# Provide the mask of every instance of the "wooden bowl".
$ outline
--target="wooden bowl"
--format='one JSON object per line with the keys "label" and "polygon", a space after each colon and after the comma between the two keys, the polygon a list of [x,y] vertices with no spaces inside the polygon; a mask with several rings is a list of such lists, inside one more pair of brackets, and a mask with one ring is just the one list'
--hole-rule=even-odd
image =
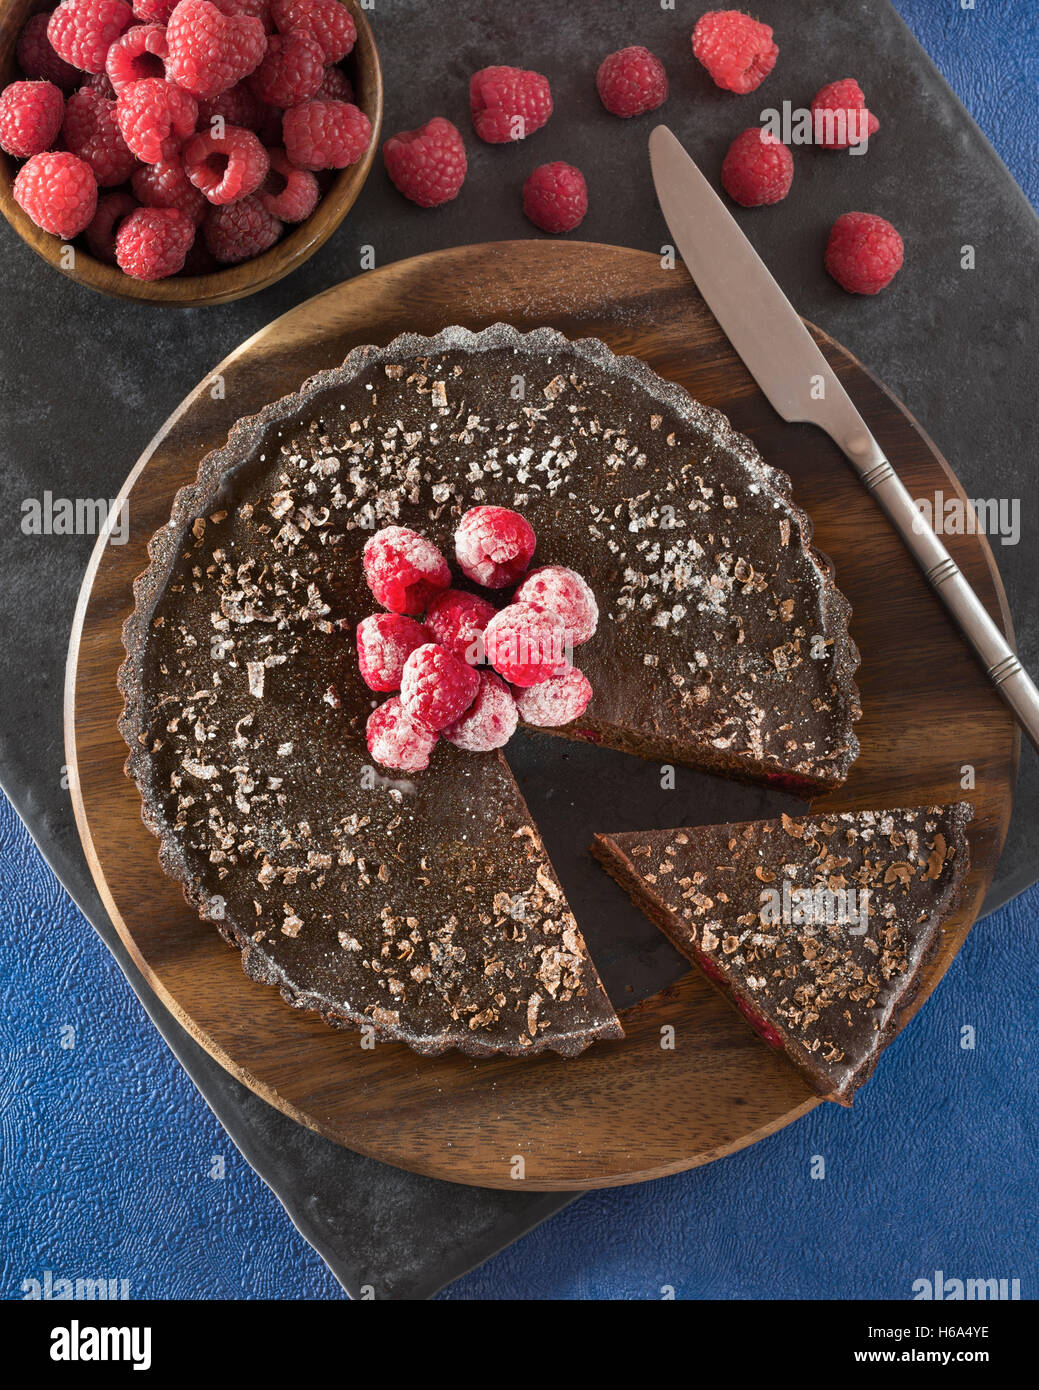
{"label": "wooden bowl", "polygon": [[[383,109],[383,81],[376,45],[369,24],[357,0],[342,0],[354,17],[357,30],[356,46],[344,65],[355,87],[355,100],[371,121],[372,137],[367,152],[358,163],[337,173],[311,216],[288,233],[270,250],[249,261],[203,276],[178,276],[150,282],[136,280],[90,255],[77,240],[71,266],[62,254],[66,243],[37,227],[13,199],[13,182],[20,163],[0,150],[0,211],[25,242],[55,268],[76,281],[104,293],[140,301],[184,307],[229,302],[265,288],[297,268],[329,238],[353,205],[369,173],[378,145]],[[18,77],[15,53],[17,38],[24,24],[38,11],[54,9],[56,0],[6,0],[0,15],[0,89]]]}

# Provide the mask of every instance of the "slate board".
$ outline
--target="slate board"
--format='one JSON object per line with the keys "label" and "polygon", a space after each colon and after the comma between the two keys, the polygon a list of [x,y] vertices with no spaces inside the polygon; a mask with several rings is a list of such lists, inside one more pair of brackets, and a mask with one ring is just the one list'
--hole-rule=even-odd
{"label": "slate board", "polygon": [[[755,13],[777,27],[781,62],[762,90],[746,99],[717,91],[689,55],[688,35],[702,5],[680,4],[677,13],[617,0],[575,4],[536,0],[514,13],[490,0],[455,0],[449,11],[417,0],[379,0],[372,17],[387,80],[386,130],[410,127],[439,112],[457,121],[470,147],[470,183],[457,203],[427,214],[403,203],[377,166],[347,225],[299,272],[262,294],[223,308],[175,312],[103,299],[55,274],[3,225],[0,281],[7,331],[0,342],[0,459],[6,527],[0,545],[7,660],[0,695],[0,781],[55,870],[112,950],[152,1017],[234,1140],[351,1294],[368,1285],[382,1298],[424,1298],[570,1200],[468,1189],[404,1174],[337,1148],[293,1124],[238,1085],[174,1025],[126,960],[89,881],[62,781],[62,684],[68,628],[93,536],[29,537],[18,530],[22,502],[50,490],[56,497],[112,497],[148,438],[193,385],[230,349],[291,305],[360,270],[361,247],[372,246],[379,264],[436,247],[531,234],[518,206],[521,181],[536,163],[564,157],[588,176],[591,204],[581,237],[657,250],[668,238],[653,197],[644,147],[653,118],[621,123],[601,112],[591,79],[597,57],[627,42],[644,42],[662,57],[671,75],[671,98],[661,113],[712,175],[730,139],[766,106],[805,105],[821,83],[854,71],[886,125],[865,158],[797,150],[794,193],[778,208],[741,213],[739,218],[797,307],[849,348],[899,395],[948,457],[972,497],[1022,497],[1035,455],[1039,365],[1027,346],[1036,340],[1039,226],[1022,193],[886,0],[847,0],[822,8],[810,0],[756,0]],[[551,77],[558,113],[547,128],[518,149],[478,145],[468,123],[467,80],[476,67],[512,59],[537,68]],[[845,296],[821,271],[821,252],[831,219],[852,207],[891,216],[907,241],[908,262],[892,290],[872,301]],[[1039,874],[1039,764],[1025,748],[1014,821],[988,909],[1025,889]],[[1033,546],[995,546],[1026,666],[1039,670],[1039,621],[1029,600],[1036,581]],[[975,246],[976,270],[960,270],[960,247]]]}

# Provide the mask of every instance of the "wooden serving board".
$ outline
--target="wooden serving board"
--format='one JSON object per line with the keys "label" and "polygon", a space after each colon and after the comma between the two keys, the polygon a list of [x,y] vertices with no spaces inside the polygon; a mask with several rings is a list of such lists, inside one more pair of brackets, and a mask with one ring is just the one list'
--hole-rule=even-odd
{"label": "wooden serving board", "polygon": [[[965,764],[975,769],[969,887],[917,998],[917,1007],[942,976],[969,931],[993,873],[1008,825],[1019,744],[1012,720],[888,523],[829,440],[810,427],[786,425],[774,414],[679,266],[664,270],[655,255],[577,242],[527,241],[464,247],[406,260],[340,285],[294,309],[246,342],[189,396],[143,453],[121,493],[129,504],[130,538],[122,547],[99,543],[84,581],[70,647],[66,699],[67,754],[79,833],[99,891],[135,963],[187,1031],[237,1078],[303,1124],[355,1150],[413,1171],[463,1183],[551,1190],[617,1185],[668,1174],[710,1161],[772,1133],[819,1103],[790,1065],[762,1043],[695,972],[623,1013],[626,1040],[594,1047],[575,1060],[420,1058],[400,1044],[363,1050],[356,1035],[334,1031],[244,975],[238,956],[200,919],[158,867],[157,842],[141,823],[138,790],[124,775],[116,673],[123,656],[120,633],[151,534],[168,520],[175,490],[194,479],[201,456],[223,442],[229,427],[364,342],[384,343],[405,329],[431,334],[450,322],[478,328],[502,319],[525,329],[548,323],[571,337],[600,336],[618,353],[631,353],[729,415],[771,462],[788,471],[854,608],[852,633],[861,650],[862,752],[845,787],[814,804],[848,808],[958,800]],[[906,411],[841,347],[817,332],[819,344],[915,497],[964,495],[950,469]],[[1010,631],[1005,599],[989,546],[980,536],[952,536],[950,550],[994,616]],[[661,1028],[675,1027],[675,1050],[661,1049]]]}

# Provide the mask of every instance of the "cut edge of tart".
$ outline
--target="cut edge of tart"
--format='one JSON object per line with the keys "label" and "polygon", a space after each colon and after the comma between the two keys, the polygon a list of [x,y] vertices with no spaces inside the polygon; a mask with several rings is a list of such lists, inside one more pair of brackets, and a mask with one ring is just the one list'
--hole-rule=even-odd
{"label": "cut edge of tart", "polygon": [[[573,1056],[593,1041],[623,1036],[533,822],[502,756],[492,755],[502,785],[511,783],[510,811],[536,865],[536,895],[554,932],[565,934],[565,945],[548,953],[562,959],[563,999],[579,1017],[553,1025],[537,1012],[542,1005],[549,1013],[558,996],[531,991],[541,1002],[527,1005],[528,1026],[516,1023],[516,1038],[482,1037],[462,1027],[421,1034],[400,1026],[393,1009],[348,1007],[285,970],[244,922],[234,920],[220,896],[207,889],[171,827],[156,780],[154,717],[165,696],[149,691],[145,668],[153,622],[177,568],[202,541],[206,523],[236,507],[236,492],[255,472],[254,456],[269,435],[298,426],[313,402],[382,368],[388,378],[410,360],[455,354],[471,360],[494,350],[529,356],[537,366],[565,356],[572,366],[599,370],[675,414],[703,444],[709,442],[731,469],[743,470],[774,510],[811,578],[810,596],[831,651],[826,665],[834,745],[816,758],[801,751],[800,761],[733,755],[722,739],[700,742],[693,755],[677,745],[672,731],[620,728],[616,719],[596,719],[594,709],[560,733],[651,757],[669,757],[722,774],[793,785],[804,790],[841,783],[859,750],[852,726],[861,713],[854,675],[860,657],[847,629],[851,605],[837,588],[832,563],[812,546],[809,516],[792,502],[790,478],[767,463],[721,413],[694,400],[682,387],[662,379],[638,358],[618,357],[599,339],[570,340],[548,327],[524,333],[500,323],[476,333],[454,325],[429,338],[406,333],[385,346],[359,345],[339,366],[308,377],[302,387],[232,425],[226,444],[203,457],[196,480],[178,491],[170,520],[148,543],[149,566],[134,582],[135,606],[122,631],[127,655],[117,677],[125,706],[118,725],[130,750],[125,770],[141,792],[143,821],[159,841],[159,862],[203,919],[213,921],[227,941],[241,949],[245,971],[254,979],[277,986],[288,1003],[318,1012],[327,1023],[343,1027],[371,1027],[377,1037],[403,1041],[419,1052],[433,1056],[453,1047],[468,1055],[528,1055],[548,1049]],[[548,974],[558,987],[560,971],[555,963]],[[780,685],[787,676],[777,661]],[[547,407],[555,401],[546,385]],[[510,1000],[512,1013],[523,1008]]]}
{"label": "cut edge of tart", "polygon": [[[966,827],[975,814],[971,802],[939,806],[851,812],[825,811],[806,817],[595,836],[591,851],[634,902],[768,1044],[784,1053],[821,1097],[848,1106],[900,1029],[906,1009],[918,992],[922,971],[937,949],[942,926],[959,905],[970,859]],[[856,885],[869,889],[868,910],[840,919],[834,908],[841,890]]]}

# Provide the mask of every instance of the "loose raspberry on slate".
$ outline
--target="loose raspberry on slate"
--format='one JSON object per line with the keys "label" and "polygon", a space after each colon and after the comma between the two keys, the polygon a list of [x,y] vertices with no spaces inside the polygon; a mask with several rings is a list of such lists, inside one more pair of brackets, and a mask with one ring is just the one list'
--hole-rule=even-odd
{"label": "loose raspberry on slate", "polygon": [[118,122],[116,102],[87,87],[68,96],[62,129],[62,138],[66,148],[89,164],[99,187],[114,187],[125,182],[137,166],[137,160],[122,136]]}
{"label": "loose raspberry on slate", "polygon": [[442,730],[442,737],[464,751],[477,753],[490,751],[504,746],[515,732],[519,719],[515,700],[507,685],[494,673],[486,670],[479,672],[480,686],[474,702],[460,718]]}
{"label": "loose raspberry on slate", "polygon": [[57,55],[78,69],[98,74],[104,70],[107,52],[112,43],[129,27],[134,17],[130,6],[122,0],[62,0],[50,17],[47,28],[47,36]]}
{"label": "loose raspberry on slate", "polygon": [[47,232],[69,240],[85,229],[95,214],[97,203],[97,184],[89,165],[68,151],[54,151],[33,155],[19,170],[13,185],[13,196],[33,222]]}
{"label": "loose raspberry on slate", "polygon": [[152,23],[165,26],[168,22],[173,10],[176,6],[178,0],[133,0],[132,6],[135,17],[143,23]]}
{"label": "loose raspberry on slate", "polygon": [[371,136],[371,125],[365,113],[352,104],[338,101],[310,100],[288,109],[282,119],[283,143],[290,161],[298,167],[314,171],[333,168],[344,168],[357,162],[367,150]]}
{"label": "loose raspberry on slate", "polygon": [[260,191],[261,202],[267,211],[284,222],[294,223],[303,221],[310,215],[317,203],[320,191],[316,176],[309,171],[299,169],[291,163],[283,149],[275,148],[268,151],[270,168]]}
{"label": "loose raspberry on slate", "polygon": [[596,79],[597,90],[604,107],[611,113],[620,117],[629,118],[657,109],[667,100],[669,88],[667,74],[661,61],[644,46],[631,46],[610,54],[603,60],[598,69]]}
{"label": "loose raspberry on slate", "polygon": [[267,49],[267,37],[262,20],[248,15],[226,15],[208,0],[180,0],[171,15],[167,28],[167,72],[169,79],[195,97],[210,98],[228,90],[258,67]]}
{"label": "loose raspberry on slate", "polygon": [[401,681],[401,705],[410,718],[430,729],[438,731],[459,719],[472,704],[480,687],[479,672],[438,644],[428,642],[411,652],[405,661]]}
{"label": "loose raspberry on slate", "polygon": [[48,150],[54,143],[62,124],[65,103],[62,91],[54,84],[47,81],[16,81],[7,86],[0,94],[0,148],[16,158],[27,158]]}
{"label": "loose raspberry on slate", "polygon": [[708,11],[697,22],[692,35],[693,54],[706,69],[717,86],[741,94],[746,94],[756,89],[773,69],[780,50],[773,40],[773,31],[771,27],[735,10]]}
{"label": "loose raspberry on slate", "polygon": [[247,81],[259,99],[267,104],[282,108],[294,106],[314,96],[323,81],[325,66],[321,45],[309,34],[300,30],[284,34],[276,34],[269,39],[267,51],[262,61]]}
{"label": "loose raspberry on slate", "polygon": [[454,589],[445,589],[432,600],[425,615],[424,625],[436,642],[457,656],[474,666],[484,659],[482,635],[487,624],[497,611],[492,604],[482,597]]}
{"label": "loose raspberry on slate", "polygon": [[195,135],[185,144],[182,153],[184,169],[190,181],[215,205],[231,203],[256,192],[266,178],[269,168],[269,156],[255,132],[240,127],[226,126],[221,139],[208,132]]}
{"label": "loose raspberry on slate", "polygon": [[811,104],[813,119],[813,139],[824,149],[844,150],[853,144],[861,144],[879,129],[879,119],[866,109],[865,97],[858,83],[850,78],[828,84],[817,93]]}
{"label": "loose raspberry on slate", "polygon": [[146,281],[158,280],[178,273],[183,267],[187,253],[195,237],[196,227],[192,219],[176,208],[141,208],[132,212],[121,224],[115,236],[116,260],[121,271],[134,278]]}
{"label": "loose raspberry on slate", "polygon": [[516,590],[513,601],[527,603],[550,612],[561,621],[569,636],[571,645],[578,646],[590,640],[597,630],[599,615],[598,605],[591,589],[580,574],[566,566],[550,565],[531,571]]}
{"label": "loose raspberry on slate", "polygon": [[487,658],[501,676],[512,684],[523,687],[534,685],[558,674],[570,664],[568,635],[561,621],[550,613],[526,603],[513,603],[496,614],[484,631],[484,644]]}
{"label": "loose raspberry on slate", "polygon": [[394,613],[380,613],[365,618],[356,628],[356,643],[360,670],[363,680],[373,691],[386,692],[399,691],[405,662],[414,650],[430,641],[430,634],[422,624],[409,617]]}
{"label": "loose raspberry on slate", "polygon": [[205,244],[217,261],[222,265],[235,264],[260,254],[275,244],[283,230],[283,224],[263,207],[259,197],[254,194],[225,205],[212,207],[206,217],[203,230]]}
{"label": "loose raspberry on slate", "polygon": [[832,277],[848,291],[861,294],[875,294],[887,286],[903,264],[904,250],[902,238],[892,224],[878,215],[850,211],[838,218],[831,229],[825,254],[825,265]]}
{"label": "loose raspberry on slate", "polygon": [[794,164],[790,150],[771,133],[759,127],[751,127],[740,134],[732,143],[722,164],[721,179],[724,188],[735,201],[743,206],[750,207],[777,203],[787,196],[793,180]]}
{"label": "loose raspberry on slate", "polygon": [[315,95],[315,99],[338,101],[354,105],[354,90],[351,82],[341,68],[334,66],[328,66],[325,70],[323,81]]}
{"label": "loose raspberry on slate", "polygon": [[116,264],[115,236],[122,221],[140,205],[135,198],[124,192],[111,192],[99,198],[95,215],[85,230],[85,238],[89,249],[96,258],[111,266]]}
{"label": "loose raspberry on slate", "polygon": [[390,611],[414,616],[422,614],[436,594],[450,585],[451,575],[447,563],[433,542],[413,530],[398,526],[391,526],[382,529],[369,538],[363,549],[362,561],[365,578],[377,602]]}
{"label": "loose raspberry on slate", "polygon": [[139,164],[131,178],[131,185],[135,196],[141,205],[158,208],[173,207],[188,215],[197,227],[201,224],[210,205],[203,193],[188,179],[182,160],[178,154],[150,165]]}
{"label": "loose raspberry on slate", "polygon": [[47,36],[50,14],[45,12],[33,15],[21,30],[16,46],[16,59],[18,67],[27,79],[49,81],[65,92],[73,90],[78,86],[82,75],[81,71],[60,57],[55,51]]}
{"label": "loose raspberry on slate", "polygon": [[271,0],[271,15],[279,32],[286,34],[294,30],[302,30],[316,39],[323,49],[325,65],[339,62],[351,52],[356,42],[356,27],[352,16],[341,0]]}
{"label": "loose raspberry on slate", "polygon": [[467,510],[461,519],[454,536],[456,560],[466,577],[486,588],[499,589],[515,584],[526,571],[535,550],[536,538],[533,529],[523,516],[512,510],[495,506],[481,506]]}
{"label": "loose raspberry on slate", "polygon": [[368,719],[366,727],[367,746],[373,759],[381,765],[394,770],[415,772],[425,770],[439,737],[437,733],[414,721],[403,708],[400,697],[394,695],[374,710]]}
{"label": "loose raspberry on slate", "polygon": [[553,104],[548,79],[536,72],[507,66],[491,66],[476,72],[470,80],[470,105],[474,127],[478,136],[488,143],[505,143],[521,140],[544,126],[552,114]]}
{"label": "loose raspberry on slate", "polygon": [[396,187],[405,197],[423,207],[435,207],[452,200],[458,195],[466,176],[467,160],[464,143],[458,129],[444,117],[436,117],[415,130],[399,132],[384,142],[383,155],[388,176]]}
{"label": "loose raspberry on slate", "polygon": [[157,24],[136,24],[110,46],[106,59],[105,71],[116,94],[129,83],[151,77],[166,78],[165,59],[167,48],[165,27]]}
{"label": "loose raspberry on slate", "polygon": [[586,676],[576,668],[571,667],[563,673],[528,688],[514,690],[518,715],[525,723],[539,727],[558,727],[568,723],[583,714],[592,697],[593,690]]}
{"label": "loose raspberry on slate", "polygon": [[574,229],[585,217],[588,202],[586,181],[580,170],[564,161],[538,166],[524,182],[522,198],[524,214],[540,229],[552,233],[563,233]]}
{"label": "loose raspberry on slate", "polygon": [[262,101],[249,89],[248,83],[244,81],[216,97],[198,100],[198,129],[200,133],[208,130],[215,134],[217,129],[214,125],[214,118],[221,118],[226,125],[243,127],[257,132],[266,117]]}
{"label": "loose raspberry on slate", "polygon": [[193,97],[171,82],[156,78],[148,78],[124,87],[117,97],[116,112],[120,132],[131,151],[145,163],[154,163],[171,156],[194,131],[197,119],[197,103]]}

